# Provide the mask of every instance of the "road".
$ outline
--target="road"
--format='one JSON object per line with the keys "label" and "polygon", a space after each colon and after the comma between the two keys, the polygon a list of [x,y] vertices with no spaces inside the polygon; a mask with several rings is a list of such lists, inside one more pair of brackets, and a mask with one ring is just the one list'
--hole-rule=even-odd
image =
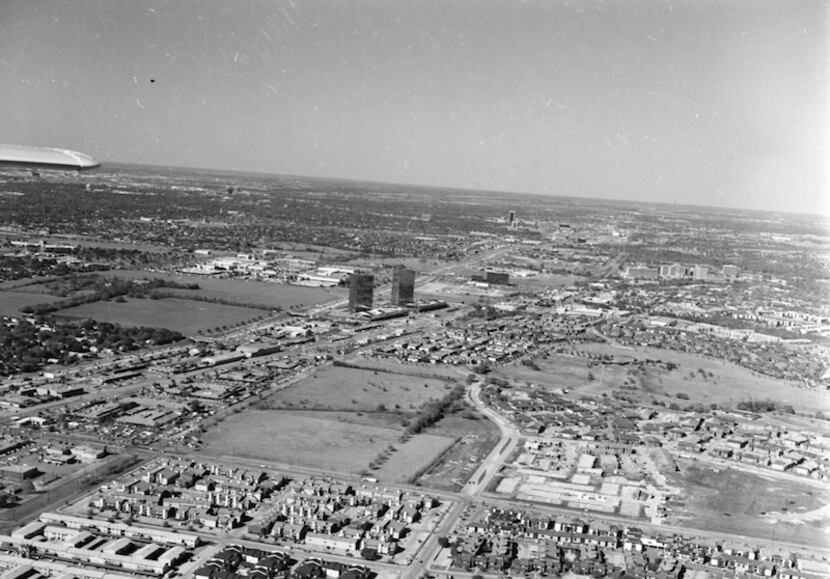
{"label": "road", "polygon": [[501,433],[501,439],[471,477],[468,482],[462,490],[462,494],[466,496],[476,496],[482,494],[503,465],[505,459],[511,455],[520,440],[520,433],[509,421],[483,403],[480,398],[481,390],[481,382],[475,382],[467,391],[467,401],[497,425]]}
{"label": "road", "polygon": [[501,433],[501,439],[470,478],[459,494],[453,497],[454,503],[437,528],[432,532],[416,554],[413,562],[405,571],[401,579],[416,579],[434,571],[433,563],[442,548],[438,541],[442,537],[446,537],[455,526],[464,509],[471,503],[473,499],[483,493],[500,470],[506,458],[510,456],[520,441],[520,433],[509,421],[483,403],[480,398],[481,382],[475,382],[466,390],[467,401],[497,425]]}

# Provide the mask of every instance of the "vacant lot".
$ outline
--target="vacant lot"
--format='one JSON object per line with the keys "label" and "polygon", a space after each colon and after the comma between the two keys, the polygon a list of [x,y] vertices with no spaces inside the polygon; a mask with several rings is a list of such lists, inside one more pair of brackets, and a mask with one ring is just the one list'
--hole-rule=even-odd
{"label": "vacant lot", "polygon": [[272,408],[300,408],[357,411],[369,411],[379,409],[398,410],[404,412],[413,412],[428,400],[439,399],[446,395],[452,387],[447,381],[387,372],[339,367],[325,367],[290,387],[278,392],[267,400],[266,404]]}
{"label": "vacant lot", "polygon": [[396,443],[401,433],[398,429],[364,425],[319,417],[274,410],[249,410],[229,417],[218,425],[210,429],[205,436],[205,450],[219,456],[230,455],[262,459],[341,472],[361,473],[379,453],[390,445]]}
{"label": "vacant lot", "polygon": [[696,528],[769,539],[779,539],[807,545],[825,546],[827,537],[821,530],[826,520],[796,524],[780,521],[780,514],[811,511],[825,506],[830,496],[810,485],[795,483],[790,480],[780,480],[731,469],[720,470],[680,461],[681,475],[671,483],[686,488],[685,496],[670,508],[669,523]]}
{"label": "vacant lot", "polygon": [[116,323],[127,326],[161,327],[180,332],[186,335],[194,335],[199,332],[237,323],[250,321],[264,314],[262,310],[219,304],[214,304],[169,298],[161,299],[128,299],[122,302],[114,301],[101,301],[61,310],[60,316],[89,319]]}
{"label": "vacant lot", "polygon": [[422,469],[426,469],[430,464],[434,460],[453,444],[455,440],[451,437],[422,433],[406,441],[393,444],[395,450],[387,454],[388,458],[376,469],[371,471],[373,476],[384,482],[394,482],[401,483],[410,482]]}
{"label": "vacant lot", "polygon": [[0,291],[0,315],[11,316],[16,316],[21,314],[21,308],[46,303],[55,302],[58,298],[46,295],[22,292],[4,291]]}
{"label": "vacant lot", "polygon": [[202,298],[220,300],[227,303],[253,304],[286,309],[296,306],[311,306],[347,296],[345,289],[328,289],[294,286],[275,282],[216,279],[204,276],[136,271],[112,271],[105,274],[114,277],[119,277],[127,279],[156,278],[172,280],[183,284],[194,283],[199,285],[199,290],[172,290],[166,288],[162,291],[178,294],[184,298],[196,296]]}
{"label": "vacant lot", "polygon": [[436,462],[418,479],[419,483],[427,487],[458,492],[500,439],[500,433],[495,424],[483,417],[476,419],[467,418],[457,415],[450,415],[441,420],[431,432],[454,438],[458,442],[441,456],[441,460]]}

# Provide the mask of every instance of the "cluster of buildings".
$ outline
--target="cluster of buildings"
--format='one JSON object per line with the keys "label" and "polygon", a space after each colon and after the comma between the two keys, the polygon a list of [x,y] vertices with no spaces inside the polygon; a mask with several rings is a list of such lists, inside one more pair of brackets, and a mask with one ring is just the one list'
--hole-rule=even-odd
{"label": "cluster of buildings", "polygon": [[734,318],[749,320],[774,328],[782,328],[795,333],[804,334],[810,333],[822,336],[830,336],[830,314],[819,315],[801,311],[777,309],[773,308],[759,308],[754,311],[735,313]]}
{"label": "cluster of buildings", "polygon": [[723,265],[720,272],[710,271],[710,267],[706,265],[699,265],[687,266],[676,263],[669,265],[662,265],[658,267],[634,266],[626,266],[623,276],[629,279],[689,279],[699,281],[729,280],[737,278],[739,274],[739,267],[728,264]]}
{"label": "cluster of buildings", "polygon": [[[348,305],[349,311],[355,312],[369,310],[373,308],[374,288],[374,275],[367,273],[354,273],[349,276],[349,296]],[[390,302],[392,306],[405,306],[414,302],[415,274],[413,270],[403,267],[396,267],[392,274],[392,284]]]}
{"label": "cluster of buildings", "polygon": [[194,571],[193,576],[199,579],[275,579],[367,579],[372,575],[367,567],[359,564],[347,564],[336,561],[331,561],[316,557],[311,557],[299,562],[282,552],[274,552],[233,544],[224,548],[208,560],[205,564]]}
{"label": "cluster of buildings", "polygon": [[248,253],[214,256],[210,249],[196,249],[194,254],[200,261],[190,267],[183,269],[183,273],[265,280],[276,280],[303,285],[322,287],[333,287],[339,285],[345,277],[355,272],[353,268],[337,266],[317,266],[317,262],[289,256],[266,250],[259,255]]}
{"label": "cluster of buildings", "polygon": [[72,254],[78,249],[76,245],[48,243],[44,240],[37,241],[13,240],[9,243],[16,251],[12,253],[4,254],[4,257],[21,258],[27,257],[39,261],[53,262],[59,264],[79,264],[83,261],[78,257]]}
{"label": "cluster of buildings", "polygon": [[505,390],[489,399],[528,433],[525,443],[526,453],[516,460],[544,471],[565,469],[569,475],[571,466],[563,449],[570,448],[572,459],[580,453],[587,453],[597,458],[598,473],[604,476],[615,475],[621,471],[621,457],[658,448],[686,457],[710,457],[820,480],[830,480],[830,438],[797,430],[760,420],[751,412],[715,410],[688,411],[639,408],[613,397],[596,399],[575,400],[541,388],[527,387]]}
{"label": "cluster of buildings", "polygon": [[56,477],[56,471],[62,474],[68,474],[107,456],[107,449],[100,445],[61,443],[37,443],[32,439],[25,436],[2,436],[0,440],[0,506],[10,506],[26,500],[28,493],[54,481]]}
{"label": "cluster of buildings", "polygon": [[276,540],[303,543],[318,549],[332,550],[344,554],[361,554],[368,559],[394,554],[401,549],[401,541],[426,513],[438,505],[437,500],[425,494],[378,486],[372,483],[353,485],[323,477],[309,477],[304,479],[291,481],[265,501],[264,508],[272,514],[248,526],[248,533],[258,538],[271,537]]}
{"label": "cluster of buildings", "polygon": [[119,479],[97,493],[90,501],[90,506],[103,514],[118,514],[140,518],[144,521],[159,525],[175,523],[196,528],[229,530],[241,526],[242,522],[273,490],[286,482],[284,477],[258,469],[246,469],[226,466],[216,463],[166,459],[159,459],[146,465],[126,478]]}
{"label": "cluster of buildings", "polygon": [[159,526],[175,524],[182,527],[229,531],[247,524],[246,532],[258,540],[270,537],[274,541],[301,543],[317,549],[326,549],[355,554],[391,555],[399,551],[399,542],[426,512],[438,505],[434,498],[423,494],[365,483],[354,485],[325,477],[310,477],[294,479],[263,469],[248,469],[220,464],[168,459],[159,459],[102,489],[88,503],[98,514],[124,516]]}
{"label": "cluster of buildings", "polygon": [[629,316],[597,327],[606,335],[627,346],[647,346],[684,352],[732,362],[758,373],[814,388],[822,382],[822,376],[828,369],[825,348],[800,341],[796,342],[770,337],[758,332],[711,327],[711,324],[667,323],[637,316]]}
{"label": "cluster of buildings", "polygon": [[526,313],[520,313],[507,319],[500,318],[473,322],[464,327],[444,328],[432,333],[409,336],[374,348],[370,354],[377,357],[395,359],[403,362],[456,365],[475,365],[485,363],[507,363],[563,340],[565,336],[582,329],[582,324],[575,318],[555,318],[551,316],[539,316]]}
{"label": "cluster of buildings", "polygon": [[[107,570],[121,570],[125,572],[160,577],[173,568],[202,543],[197,535],[136,526],[119,522],[111,522],[56,513],[43,513],[37,520],[12,531],[10,535],[0,535],[0,544],[6,550],[29,556],[36,554],[36,559],[44,559]],[[32,567],[30,557],[24,567]]]}
{"label": "cluster of buildings", "polygon": [[551,518],[543,515],[492,508],[484,517],[461,528],[451,546],[453,567],[465,571],[477,569],[487,572],[520,575],[535,573],[560,575],[567,572],[598,577],[649,577],[655,579],[674,579],[702,572],[704,577],[715,576],[779,577],[783,579],[815,579],[826,576],[828,564],[797,555],[737,542],[646,532],[637,527],[586,521],[573,517]]}
{"label": "cluster of buildings", "polygon": [[692,431],[672,444],[681,455],[695,457],[702,454],[721,459],[825,481],[830,480],[830,438],[809,433],[788,430],[784,428],[726,414],[699,417]]}

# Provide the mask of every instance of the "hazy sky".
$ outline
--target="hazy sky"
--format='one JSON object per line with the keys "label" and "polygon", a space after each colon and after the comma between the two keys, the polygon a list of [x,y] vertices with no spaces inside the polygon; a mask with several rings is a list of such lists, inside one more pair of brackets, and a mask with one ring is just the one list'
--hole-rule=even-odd
{"label": "hazy sky", "polygon": [[824,0],[571,0],[518,1],[510,0],[262,0],[0,0],[0,142],[73,148],[109,161],[178,165],[538,193],[828,213],[828,3]]}

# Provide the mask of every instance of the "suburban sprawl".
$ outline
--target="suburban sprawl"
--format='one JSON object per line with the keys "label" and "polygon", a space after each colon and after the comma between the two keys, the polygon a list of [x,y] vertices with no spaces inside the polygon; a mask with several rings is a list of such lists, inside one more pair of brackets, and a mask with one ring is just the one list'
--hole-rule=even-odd
{"label": "suburban sprawl", "polygon": [[157,577],[327,579],[472,579],[564,577],[733,578],[815,579],[830,576],[830,229],[822,217],[655,204],[630,203],[112,164],[94,173],[3,171],[0,186],[0,579]]}

